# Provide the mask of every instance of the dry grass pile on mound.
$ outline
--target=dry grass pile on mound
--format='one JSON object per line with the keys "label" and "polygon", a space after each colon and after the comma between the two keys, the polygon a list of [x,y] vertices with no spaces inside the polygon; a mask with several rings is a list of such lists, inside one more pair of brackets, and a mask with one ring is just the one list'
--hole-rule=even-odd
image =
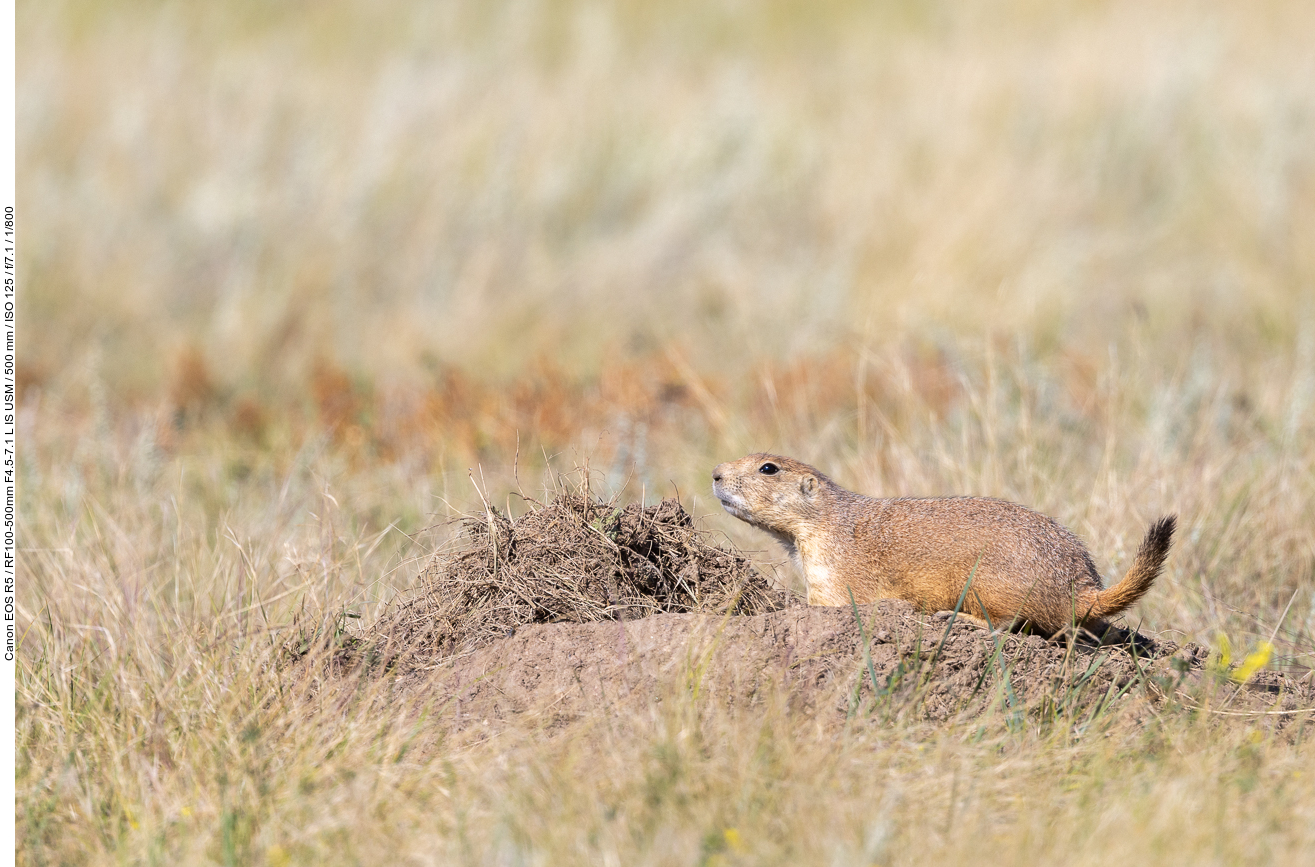
{"label": "dry grass pile on mound", "polygon": [[659,613],[762,614],[791,604],[789,593],[773,588],[743,554],[712,544],[675,498],[653,506],[630,505],[623,508],[585,495],[566,494],[513,520],[493,509],[463,521],[464,536],[456,550],[436,556],[417,588],[389,610],[371,630],[370,642],[386,660],[403,656],[432,661],[479,648],[513,633],[518,626],[540,623],[628,620]]}

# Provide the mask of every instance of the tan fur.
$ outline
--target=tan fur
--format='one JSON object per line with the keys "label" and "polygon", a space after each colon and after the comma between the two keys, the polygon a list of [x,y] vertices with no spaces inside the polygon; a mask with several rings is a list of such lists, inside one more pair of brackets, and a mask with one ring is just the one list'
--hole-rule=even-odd
{"label": "tan fur", "polygon": [[[1169,549],[1176,518],[1168,516],[1152,525],[1127,575],[1116,585],[1106,590],[1087,549],[1072,533],[1052,519],[1012,502],[978,497],[874,499],[844,489],[816,469],[791,458],[759,453],[718,465],[713,472],[715,494],[729,513],[776,537],[801,566],[808,586],[809,605],[847,605],[851,596],[861,604],[885,598],[900,598],[930,612],[954,610],[971,575],[973,580],[960,610],[972,619],[1000,626],[1029,624],[1050,635],[1077,623],[1100,635],[1107,627],[1106,620],[1126,609],[1145,594],[1159,574]],[[760,471],[769,464],[779,468],[773,475]]]}

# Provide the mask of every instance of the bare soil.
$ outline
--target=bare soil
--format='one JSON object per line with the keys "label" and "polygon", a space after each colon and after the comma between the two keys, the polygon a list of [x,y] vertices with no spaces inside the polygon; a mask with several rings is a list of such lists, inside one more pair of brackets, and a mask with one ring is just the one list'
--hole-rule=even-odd
{"label": "bare soil", "polygon": [[1185,708],[1208,707],[1227,716],[1264,712],[1276,727],[1315,719],[1315,697],[1310,682],[1264,671],[1244,687],[1204,672],[1204,648],[1159,643],[1149,657],[1126,646],[1100,647],[1068,644],[1028,635],[993,636],[971,625],[918,614],[907,602],[887,600],[857,609],[798,606],[756,616],[656,615],[629,622],[530,625],[491,645],[411,676],[427,693],[438,690],[460,725],[537,714],[550,729],[604,713],[655,705],[682,694],[700,696],[720,707],[749,710],[768,702],[786,701],[789,709],[839,722],[857,715],[908,716],[936,722],[995,709],[1008,713],[1084,719],[1121,702],[1133,702],[1142,716],[1169,705]]}

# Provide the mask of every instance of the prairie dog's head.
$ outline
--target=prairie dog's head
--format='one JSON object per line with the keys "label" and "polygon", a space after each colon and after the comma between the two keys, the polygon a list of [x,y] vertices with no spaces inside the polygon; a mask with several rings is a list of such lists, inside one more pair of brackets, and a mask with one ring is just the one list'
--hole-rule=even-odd
{"label": "prairie dog's head", "polygon": [[793,539],[820,515],[820,497],[833,486],[831,480],[814,468],[792,458],[762,453],[755,453],[734,461],[719,464],[713,471],[713,491],[728,513],[754,526],[780,536]]}

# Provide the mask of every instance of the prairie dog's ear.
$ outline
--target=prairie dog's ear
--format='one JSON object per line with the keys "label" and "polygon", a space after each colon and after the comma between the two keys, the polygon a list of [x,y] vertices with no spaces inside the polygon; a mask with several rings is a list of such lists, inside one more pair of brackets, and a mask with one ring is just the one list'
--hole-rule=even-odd
{"label": "prairie dog's ear", "polygon": [[807,475],[802,478],[800,482],[800,491],[806,496],[811,497],[817,489],[818,483],[817,478],[811,475]]}

